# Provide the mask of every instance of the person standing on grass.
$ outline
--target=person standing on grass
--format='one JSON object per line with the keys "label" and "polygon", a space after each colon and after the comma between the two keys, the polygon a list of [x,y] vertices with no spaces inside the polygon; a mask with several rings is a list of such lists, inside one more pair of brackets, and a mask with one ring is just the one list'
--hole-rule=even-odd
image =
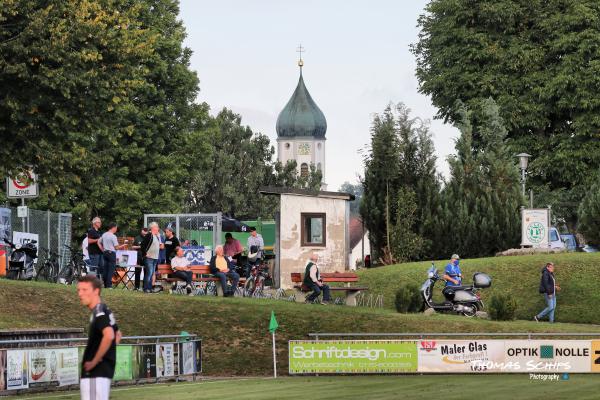
{"label": "person standing on grass", "polygon": [[103,273],[104,288],[112,288],[112,278],[116,268],[116,251],[124,248],[128,245],[119,245],[116,234],[118,227],[114,221],[109,224],[108,230],[101,236],[100,243],[103,249],[104,264]]}
{"label": "person standing on grass", "polygon": [[158,263],[160,251],[165,246],[161,241],[159,227],[156,222],[152,222],[149,226],[150,231],[148,233],[143,239],[141,246],[142,254],[144,258],[144,283],[143,288],[145,293],[151,293],[153,288],[153,279]]}
{"label": "person standing on grass", "polygon": [[537,322],[548,314],[550,324],[554,322],[554,315],[556,307],[556,297],[557,291],[560,291],[560,286],[555,282],[554,272],[555,268],[553,263],[548,262],[542,270],[541,280],[539,290],[540,294],[544,294],[546,304],[546,308],[533,318]]}
{"label": "person standing on grass", "polygon": [[79,279],[77,286],[77,291],[80,303],[91,311],[88,341],[83,355],[80,385],[81,400],[109,400],[111,381],[114,375],[116,359],[116,345],[121,341],[121,334],[113,313],[101,300],[101,281],[93,275],[88,275]]}
{"label": "person standing on grass", "polygon": [[314,292],[306,297],[306,303],[312,303],[316,301],[322,292],[323,294],[323,300],[320,304],[327,304],[331,300],[330,295],[330,289],[328,285],[324,284],[320,276],[320,272],[318,266],[318,255],[314,253],[310,256],[310,260],[306,267],[303,282],[303,286]]}
{"label": "person standing on grass", "polygon": [[94,273],[98,276],[102,276],[103,270],[103,251],[99,242],[102,235],[100,231],[102,224],[101,217],[95,217],[92,221],[92,226],[87,232],[89,261],[91,266],[90,271]]}
{"label": "person standing on grass", "polygon": [[172,227],[170,225],[165,228],[165,239],[164,244],[166,263],[169,264],[171,263],[171,259],[176,256],[176,248],[180,246],[180,240],[176,237]]}
{"label": "person standing on grass", "polygon": [[253,266],[260,266],[263,257],[264,245],[264,241],[261,235],[257,231],[255,227],[250,227],[250,235],[247,241],[248,257],[247,264],[245,270],[245,276],[248,277],[250,276],[250,272]]}
{"label": "person standing on grass", "polygon": [[135,268],[134,289],[136,291],[140,290],[140,282],[141,272],[143,268],[144,264],[144,259],[141,248],[141,245],[145,236],[148,234],[148,230],[145,226],[141,230],[139,235],[135,237],[133,244],[132,249],[137,251],[137,264]]}

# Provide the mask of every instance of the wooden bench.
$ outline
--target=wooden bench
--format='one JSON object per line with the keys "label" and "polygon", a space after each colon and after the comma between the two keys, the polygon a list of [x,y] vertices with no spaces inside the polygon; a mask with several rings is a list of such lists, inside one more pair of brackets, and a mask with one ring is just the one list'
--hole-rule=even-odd
{"label": "wooden bench", "polygon": [[[330,291],[344,291],[346,296],[346,305],[351,306],[357,306],[356,296],[362,291],[368,290],[368,287],[349,286],[352,283],[357,283],[359,279],[357,273],[345,272],[334,272],[332,273],[321,273],[320,276],[324,283],[345,283],[346,286],[339,287],[335,286],[335,287],[330,286]],[[301,294],[307,293],[312,290],[307,290],[302,286],[303,278],[302,273],[291,273],[291,279],[294,284],[293,288]],[[296,296],[296,302],[304,302],[304,296]]]}
{"label": "wooden bench", "polygon": [[[212,275],[208,265],[191,265],[190,269],[192,272],[192,280],[194,283],[205,282],[216,282],[217,296],[223,296],[223,289],[221,286],[220,279]],[[159,264],[157,270],[158,275],[157,280],[160,280],[163,284],[163,288],[167,289],[169,284],[182,281],[179,277],[172,276],[173,270],[169,264]],[[242,282],[242,278],[240,278],[240,282]]]}

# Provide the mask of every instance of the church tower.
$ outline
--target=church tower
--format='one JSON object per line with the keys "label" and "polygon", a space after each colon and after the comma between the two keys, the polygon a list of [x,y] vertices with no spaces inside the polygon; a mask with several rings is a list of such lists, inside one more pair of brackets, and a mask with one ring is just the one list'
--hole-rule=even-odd
{"label": "church tower", "polygon": [[291,160],[296,160],[298,172],[301,176],[308,176],[311,164],[322,172],[322,189],[326,190],[325,177],[325,135],[327,128],[327,123],[324,115],[312,98],[305,85],[302,74],[303,62],[301,55],[302,46],[299,47],[300,57],[298,64],[300,71],[299,81],[295,90],[290,99],[278,116],[276,125],[278,152],[278,160],[284,164]]}

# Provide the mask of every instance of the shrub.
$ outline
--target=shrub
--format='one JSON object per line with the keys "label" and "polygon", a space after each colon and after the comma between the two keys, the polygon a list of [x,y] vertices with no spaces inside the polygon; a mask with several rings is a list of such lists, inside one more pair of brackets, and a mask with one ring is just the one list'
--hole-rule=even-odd
{"label": "shrub", "polygon": [[397,291],[395,298],[395,305],[396,309],[399,313],[416,312],[420,310],[422,303],[420,292],[417,286],[413,284],[409,284],[401,286]]}
{"label": "shrub", "polygon": [[489,315],[491,319],[496,320],[513,320],[516,318],[516,314],[517,302],[511,295],[507,294],[496,294],[491,297],[489,305]]}

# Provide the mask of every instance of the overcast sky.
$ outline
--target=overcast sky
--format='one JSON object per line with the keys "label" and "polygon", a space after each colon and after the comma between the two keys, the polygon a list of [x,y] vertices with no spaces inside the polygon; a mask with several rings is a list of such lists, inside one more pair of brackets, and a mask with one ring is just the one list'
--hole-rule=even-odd
{"label": "overcast sky", "polygon": [[191,65],[200,78],[200,94],[197,100],[208,102],[214,115],[223,107],[228,107],[241,115],[244,124],[271,137],[273,146],[276,138],[275,125],[278,114],[290,98],[298,81],[297,48],[300,42],[305,49],[303,73],[308,90],[325,115],[328,124],[327,141],[326,181],[329,190],[336,190],[345,181],[355,182],[363,172],[362,156],[357,152],[369,142],[369,131],[373,113],[382,112],[389,102],[403,102],[413,111],[413,115],[430,120],[437,153],[439,170],[447,175],[446,156],[453,152],[457,129],[432,119],[436,112],[429,98],[418,93],[414,57],[409,50],[409,45],[418,39],[417,19],[425,6],[427,0],[326,0],[221,0],[215,1],[181,0],[181,13],[188,35],[185,44],[193,50]]}

